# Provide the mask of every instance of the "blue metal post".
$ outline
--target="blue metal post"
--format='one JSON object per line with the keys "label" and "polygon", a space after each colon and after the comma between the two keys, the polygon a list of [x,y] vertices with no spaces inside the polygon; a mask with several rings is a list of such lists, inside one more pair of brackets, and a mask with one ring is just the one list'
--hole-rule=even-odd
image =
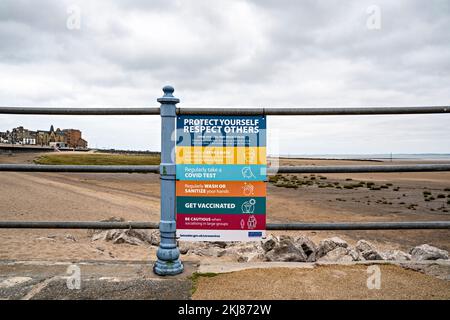
{"label": "blue metal post", "polygon": [[160,113],[161,119],[161,162],[160,167],[161,189],[160,203],[161,207],[160,236],[160,245],[157,251],[157,260],[154,267],[154,272],[159,275],[175,275],[183,272],[183,266],[179,258],[180,253],[177,246],[176,235],[175,207],[176,199],[175,189],[176,187],[175,153],[176,121],[176,105],[180,101],[173,96],[174,88],[170,86],[163,87],[164,96],[156,100],[161,103]]}

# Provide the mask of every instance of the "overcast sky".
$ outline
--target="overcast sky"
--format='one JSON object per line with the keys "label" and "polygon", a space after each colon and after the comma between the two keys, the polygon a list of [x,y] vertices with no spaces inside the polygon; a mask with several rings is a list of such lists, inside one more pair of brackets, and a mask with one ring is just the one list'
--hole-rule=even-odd
{"label": "overcast sky", "polygon": [[[247,106],[264,107],[339,106],[397,106],[450,105],[450,0],[362,1],[274,1],[266,0],[244,1],[185,1],[155,0],[122,1],[0,0],[0,106],[65,106],[69,107],[158,106],[156,99],[162,95],[161,87],[168,83],[175,87],[175,95],[182,100],[179,106]],[[450,114],[435,115],[332,117],[272,117],[268,118],[269,141],[284,154],[365,153],[418,153],[435,152],[450,153]],[[80,128],[91,147],[160,150],[160,118],[155,116],[127,117],[106,117],[22,116],[0,115],[0,131],[20,125],[33,129],[47,129],[52,125],[62,128]]]}

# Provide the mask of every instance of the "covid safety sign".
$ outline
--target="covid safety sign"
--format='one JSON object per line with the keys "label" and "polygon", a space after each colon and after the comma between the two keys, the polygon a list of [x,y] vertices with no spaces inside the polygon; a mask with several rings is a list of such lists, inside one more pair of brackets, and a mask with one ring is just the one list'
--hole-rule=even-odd
{"label": "covid safety sign", "polygon": [[266,187],[265,183],[267,166],[266,153],[266,118],[262,116],[186,116],[177,116],[176,169],[177,181],[176,186],[177,236],[180,240],[195,241],[255,241],[265,237],[266,215]]}

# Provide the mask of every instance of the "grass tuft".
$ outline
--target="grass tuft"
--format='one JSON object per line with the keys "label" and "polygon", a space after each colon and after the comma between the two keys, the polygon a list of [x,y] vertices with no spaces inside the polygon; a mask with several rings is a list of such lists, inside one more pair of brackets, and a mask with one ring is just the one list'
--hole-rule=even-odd
{"label": "grass tuft", "polygon": [[198,281],[201,277],[205,277],[209,278],[214,277],[218,275],[217,273],[213,273],[209,272],[210,273],[203,273],[195,272],[188,278],[192,281],[192,285],[191,294],[194,294],[197,289],[198,285]]}
{"label": "grass tuft", "polygon": [[34,159],[34,163],[45,165],[160,165],[160,159],[159,155],[135,155],[113,154],[93,154],[89,153],[77,154],[69,154],[60,153],[56,154],[52,154],[44,155]]}

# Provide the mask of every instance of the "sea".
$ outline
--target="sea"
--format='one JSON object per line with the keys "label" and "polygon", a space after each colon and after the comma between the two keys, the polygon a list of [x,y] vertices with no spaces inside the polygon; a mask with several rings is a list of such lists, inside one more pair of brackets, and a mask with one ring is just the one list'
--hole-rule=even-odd
{"label": "sea", "polygon": [[391,160],[401,160],[405,161],[409,160],[414,161],[420,160],[427,161],[450,161],[450,153],[419,153],[415,154],[294,154],[280,155],[280,157],[291,158],[323,159],[346,160],[378,160],[382,161]]}

